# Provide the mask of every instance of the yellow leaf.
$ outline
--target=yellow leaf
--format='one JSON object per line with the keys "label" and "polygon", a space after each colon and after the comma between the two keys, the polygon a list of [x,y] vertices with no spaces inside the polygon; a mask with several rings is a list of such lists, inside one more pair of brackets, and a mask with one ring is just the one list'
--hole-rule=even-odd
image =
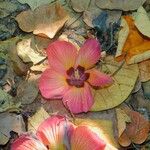
{"label": "yellow leaf", "polygon": [[117,118],[118,130],[118,137],[120,137],[123,132],[126,128],[126,122],[131,122],[131,120],[129,116],[125,113],[123,109],[117,108],[116,111]]}
{"label": "yellow leaf", "polygon": [[[139,72],[137,64],[129,65],[128,67],[125,63],[113,77],[114,81],[114,83],[109,87],[96,90],[93,91],[95,103],[94,104],[92,107],[91,111],[99,111],[109,109],[114,107],[120,104],[125,100],[127,99],[133,89],[138,76]],[[110,57],[106,57],[106,65],[103,65],[103,68],[108,71],[112,74],[118,69],[121,63],[115,62],[112,56],[108,56]]]}
{"label": "yellow leaf", "polygon": [[64,23],[68,20],[68,15],[67,13],[62,6],[58,3],[51,3],[53,4],[42,5],[42,6],[37,8],[33,11],[30,10],[22,12],[18,15],[17,15],[16,19],[19,24],[19,26],[23,31],[28,32],[32,32],[33,30],[33,34],[38,35],[45,36],[51,38],[53,38],[57,32],[59,30],[63,27]]}
{"label": "yellow leaf", "polygon": [[107,143],[105,150],[117,150],[118,146],[115,140],[113,133],[113,129],[112,122],[107,120],[90,119],[82,119],[76,118],[75,120],[75,124],[77,125],[81,125],[90,126],[90,129],[97,133],[100,137],[102,139]]}

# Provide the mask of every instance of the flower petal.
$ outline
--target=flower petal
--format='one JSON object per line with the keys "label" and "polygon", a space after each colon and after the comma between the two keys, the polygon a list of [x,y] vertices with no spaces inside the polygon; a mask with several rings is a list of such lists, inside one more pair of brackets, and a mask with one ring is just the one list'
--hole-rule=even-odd
{"label": "flower petal", "polygon": [[91,92],[90,86],[85,82],[83,87],[78,88],[74,86],[67,91],[63,96],[63,102],[66,107],[68,107],[69,110],[74,113],[87,112],[91,107],[94,102],[93,96]]}
{"label": "flower petal", "polygon": [[65,76],[62,75],[51,69],[46,69],[42,74],[39,80],[39,88],[43,97],[48,98],[62,98],[62,95],[69,87],[66,81]]}
{"label": "flower petal", "polygon": [[47,148],[43,145],[41,141],[40,141],[35,137],[33,137],[30,135],[23,134],[25,135],[21,135],[17,140],[13,142],[11,146],[11,150],[47,150]]}
{"label": "flower petal", "polygon": [[77,67],[79,65],[85,68],[86,69],[88,69],[94,66],[95,62],[96,64],[100,58],[101,48],[99,42],[95,39],[88,39],[80,49],[76,62],[75,66]]}
{"label": "flower petal", "polygon": [[112,78],[110,76],[103,73],[95,69],[90,69],[92,70],[87,71],[90,75],[88,81],[92,86],[100,87],[104,87],[112,84],[113,82]]}
{"label": "flower petal", "polygon": [[69,42],[63,41],[56,41],[54,42],[48,46],[47,51],[48,59],[51,67],[57,71],[58,72],[66,72],[70,67],[74,66],[75,61],[77,56],[77,50],[75,46]]}
{"label": "flower petal", "polygon": [[73,133],[72,137],[71,138],[71,150],[104,150],[106,145],[104,141],[101,139],[100,139],[98,135],[92,131],[86,126],[78,126]]}
{"label": "flower petal", "polygon": [[65,117],[60,116],[56,115],[58,116],[54,116],[47,119],[40,125],[37,131],[37,135],[40,140],[46,145],[48,146],[50,150],[51,150],[62,149],[60,150],[70,149],[70,145],[69,140],[71,136],[74,129],[74,125],[68,121]]}

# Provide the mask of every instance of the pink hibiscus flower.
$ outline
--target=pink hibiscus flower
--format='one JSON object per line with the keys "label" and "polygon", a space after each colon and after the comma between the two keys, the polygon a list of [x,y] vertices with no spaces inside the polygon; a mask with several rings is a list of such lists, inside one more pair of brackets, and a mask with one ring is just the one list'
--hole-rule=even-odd
{"label": "pink hibiscus flower", "polygon": [[80,49],[79,52],[74,45],[69,42],[63,41],[56,41],[49,45],[46,52],[47,52],[49,64],[50,64],[50,68],[46,69],[41,76],[40,80],[39,81],[39,88],[43,97],[48,98],[46,99],[58,98],[62,98],[63,103],[66,107],[70,109],[71,112],[76,113],[85,112],[89,111],[94,102],[94,98],[92,94],[91,87],[102,87],[110,85],[112,82],[112,80],[110,76],[98,71],[98,70],[94,69],[95,65],[98,61],[100,59],[101,49],[99,42],[95,39],[88,39]]}
{"label": "pink hibiscus flower", "polygon": [[104,150],[106,146],[105,142],[101,139],[100,138],[97,133],[93,132],[88,126],[79,126],[77,127],[70,122],[64,117],[60,116],[56,115],[58,116],[54,116],[47,119],[43,122],[41,124],[37,130],[36,135],[26,134],[21,135],[17,140],[13,142],[11,146],[11,150]]}

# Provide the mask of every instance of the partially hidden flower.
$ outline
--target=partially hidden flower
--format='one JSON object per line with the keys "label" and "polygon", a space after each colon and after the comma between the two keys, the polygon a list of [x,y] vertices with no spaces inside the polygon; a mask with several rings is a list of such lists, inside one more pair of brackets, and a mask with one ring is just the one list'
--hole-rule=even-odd
{"label": "partially hidden flower", "polygon": [[94,87],[102,87],[110,85],[112,82],[112,80],[110,76],[98,71],[94,68],[96,63],[97,63],[100,58],[101,54],[101,48],[99,42],[95,39],[89,39],[85,41],[85,42],[79,51],[78,51],[74,45],[69,42],[63,41],[56,41],[50,44],[47,49],[46,51],[48,56],[48,60],[50,65],[50,68],[46,69],[41,76],[39,82],[39,88],[43,97],[50,99],[55,98],[62,98],[62,100],[64,104],[71,112],[76,113],[85,112],[89,111],[94,102],[94,98],[92,94],[91,88]]}
{"label": "partially hidden flower", "polygon": [[21,135],[18,139],[13,142],[11,146],[11,150],[104,150],[106,146],[106,144],[100,137],[97,133],[93,131],[87,126],[76,126],[69,122],[65,117],[57,115],[49,118],[42,122],[38,129],[37,130],[36,135],[29,134],[25,134]]}

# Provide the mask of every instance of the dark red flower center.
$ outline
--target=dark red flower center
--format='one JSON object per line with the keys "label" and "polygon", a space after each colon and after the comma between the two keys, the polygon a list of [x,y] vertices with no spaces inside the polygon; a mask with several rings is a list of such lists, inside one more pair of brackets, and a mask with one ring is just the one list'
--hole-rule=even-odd
{"label": "dark red flower center", "polygon": [[85,86],[84,85],[84,83],[89,77],[89,73],[85,73],[85,68],[81,66],[79,66],[76,68],[71,67],[71,68],[67,70],[68,79],[66,79],[68,84],[72,86],[81,87]]}

